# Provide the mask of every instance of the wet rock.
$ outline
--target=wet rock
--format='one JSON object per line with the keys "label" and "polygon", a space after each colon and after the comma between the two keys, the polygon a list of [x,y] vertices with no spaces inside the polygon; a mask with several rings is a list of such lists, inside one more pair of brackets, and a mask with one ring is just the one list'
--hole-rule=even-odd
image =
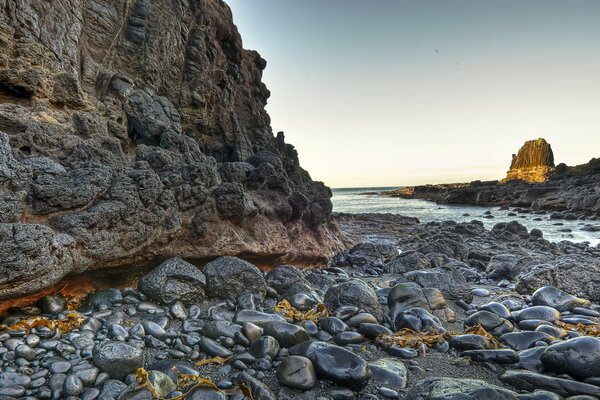
{"label": "wet rock", "polygon": [[593,301],[600,301],[600,268],[587,264],[583,264],[567,259],[554,264],[539,264],[532,267],[520,275],[517,280],[516,290],[520,293],[525,294],[530,294],[541,287],[548,286],[555,287],[573,295]]}
{"label": "wet rock", "polygon": [[0,387],[5,387],[18,386],[27,387],[31,384],[31,379],[29,376],[18,373],[12,372],[0,372]]}
{"label": "wet rock", "polygon": [[334,260],[334,264],[346,267],[363,268],[374,265],[380,265],[390,260],[398,254],[398,249],[394,245],[387,243],[377,241],[379,242],[362,242],[355,245],[345,256],[342,260]]}
{"label": "wet rock", "polygon": [[249,387],[255,399],[266,400],[277,400],[277,397],[272,393],[268,387],[258,380],[254,378],[246,372],[241,372],[237,379],[238,383],[242,382],[248,387]]}
{"label": "wet rock", "polygon": [[280,295],[284,293],[293,285],[299,283],[309,284],[309,282],[305,279],[302,271],[294,266],[290,265],[282,265],[268,272],[265,277],[266,284],[276,290]]}
{"label": "wet rock", "polygon": [[524,370],[507,370],[500,378],[503,382],[507,383],[520,390],[532,391],[536,389],[542,389],[550,391],[565,397],[572,395],[583,395],[600,396],[600,387],[572,380],[555,377]]}
{"label": "wet rock", "polygon": [[236,257],[224,256],[210,262],[202,270],[206,277],[207,287],[207,293],[211,298],[228,299],[233,299],[242,294],[250,291],[258,301],[263,301],[266,295],[266,283],[262,274],[258,268],[252,264]]}
{"label": "wet rock", "polygon": [[582,299],[571,295],[558,288],[550,286],[546,286],[538,289],[534,292],[531,298],[531,302],[536,306],[546,306],[551,307],[559,311],[566,311],[576,307],[589,307],[591,304],[589,300]]}
{"label": "wet rock", "polygon": [[366,340],[364,336],[357,332],[347,331],[349,332],[342,332],[338,334],[333,337],[333,341],[338,345],[343,346],[351,344],[360,344],[365,342]]}
{"label": "wet rock", "polygon": [[511,254],[500,254],[492,257],[487,265],[485,273],[488,278],[496,280],[506,279],[512,281],[523,271],[524,271],[530,262],[532,261],[530,257],[521,257]]}
{"label": "wet rock", "polygon": [[449,267],[439,267],[437,268],[408,272],[400,277],[397,283],[406,282],[413,282],[424,288],[437,288],[442,292],[445,298],[452,300],[457,300],[461,299],[469,303],[472,301],[473,296],[471,287],[466,281],[463,275],[458,271]]}
{"label": "wet rock", "polygon": [[299,326],[290,323],[278,321],[274,321],[272,322],[267,322],[262,325],[264,335],[269,335],[274,337],[282,347],[288,348],[303,342],[309,341],[310,337],[306,330]]}
{"label": "wet rock", "polygon": [[66,308],[66,299],[62,296],[44,296],[39,300],[37,304],[41,309],[43,313],[50,314],[55,314],[62,311]]}
{"label": "wet rock", "polygon": [[77,396],[84,390],[84,386],[81,380],[75,375],[68,375],[65,380],[63,384],[63,394],[71,396]]}
{"label": "wet rock", "polygon": [[371,372],[366,361],[354,353],[344,348],[331,344],[315,341],[317,342],[305,342],[290,349],[290,354],[302,356],[311,360],[315,367],[317,374],[320,378],[329,380],[335,383],[357,389],[363,387],[371,377]]}
{"label": "wet rock", "polygon": [[312,288],[309,284],[301,283],[295,283],[288,288],[281,297],[281,298],[286,300],[295,308],[301,311],[306,311],[313,308],[318,304],[324,302],[321,298]]}
{"label": "wet rock", "polygon": [[504,388],[499,387],[480,380],[466,379],[440,378],[429,378],[417,382],[406,394],[405,400],[444,400],[448,399],[465,400],[482,400],[486,399],[503,400],[517,400],[516,393]]}
{"label": "wet rock", "polygon": [[488,362],[500,364],[514,364],[519,362],[519,356],[514,350],[506,349],[494,349],[492,350],[470,350],[464,351],[459,355],[462,357],[468,357],[472,360],[476,362]]}
{"label": "wet rock", "polygon": [[392,331],[388,328],[384,326],[379,324],[369,323],[362,323],[358,328],[358,332],[362,335],[369,339],[374,339],[378,336],[384,334],[392,334]]}
{"label": "wet rock", "polygon": [[501,341],[513,349],[519,351],[527,349],[536,346],[536,342],[542,341],[546,343],[550,343],[554,338],[546,333],[535,331],[528,331],[524,332],[513,332],[504,334],[500,338]]}
{"label": "wet rock", "polygon": [[325,293],[324,302],[329,309],[334,311],[343,306],[355,306],[374,315],[380,322],[384,316],[376,294],[373,288],[367,283],[360,280],[353,279],[346,282],[334,285]]}
{"label": "wet rock", "polygon": [[176,390],[177,388],[176,384],[173,381],[168,375],[160,371],[150,370],[148,376],[149,381],[153,386],[160,397],[166,398],[168,394]]}
{"label": "wet rock", "polygon": [[384,272],[391,274],[403,274],[412,271],[431,268],[431,262],[427,256],[417,251],[407,251],[409,252],[404,252],[389,262],[384,265]]}
{"label": "wet rock", "polygon": [[201,350],[205,352],[211,356],[217,356],[225,358],[232,356],[232,352],[215,341],[207,337],[202,336],[198,343]]}
{"label": "wet rock", "polygon": [[312,389],[317,384],[317,378],[316,371],[311,361],[307,358],[300,356],[287,356],[277,368],[276,374],[279,384],[304,390]]}
{"label": "wet rock", "polygon": [[551,307],[545,306],[532,306],[534,307],[529,307],[517,312],[514,312],[513,315],[516,321],[519,322],[526,320],[542,320],[554,323],[560,319],[561,315],[559,311]]}
{"label": "wet rock", "polygon": [[14,349],[16,357],[20,357],[25,359],[29,361],[31,361],[35,359],[37,354],[36,351],[29,346],[24,344],[20,344]]}
{"label": "wet rock", "polygon": [[479,310],[488,311],[496,314],[501,317],[505,319],[511,318],[511,313],[509,309],[504,305],[500,303],[496,302],[491,302],[485,304],[478,307]]}
{"label": "wet rock", "polygon": [[219,337],[223,337],[234,338],[237,333],[242,331],[242,326],[228,321],[219,320],[215,321],[208,321],[203,325],[202,330],[202,334],[214,340],[218,339]]}
{"label": "wet rock", "polygon": [[600,376],[600,339],[593,337],[577,337],[560,343],[554,344],[545,349],[541,357],[542,364],[546,370],[561,374],[568,374],[575,377],[584,378]]}
{"label": "wet rock", "polygon": [[126,341],[129,337],[129,333],[124,327],[120,325],[115,323],[116,324],[110,324],[108,327],[108,335],[113,339],[117,341]]}
{"label": "wet rock", "polygon": [[372,372],[373,378],[385,385],[401,388],[405,388],[407,383],[407,369],[403,362],[395,358],[385,357],[369,363],[369,367]]}
{"label": "wet rock", "polygon": [[113,378],[122,379],[128,374],[135,372],[136,369],[144,366],[144,354],[142,350],[138,348],[122,342],[106,341],[94,346],[93,351],[93,356],[94,364],[103,371],[108,373]]}
{"label": "wet rock", "polygon": [[451,336],[448,340],[450,347],[459,351],[472,350],[480,350],[489,349],[493,347],[491,341],[487,338],[483,336],[479,335],[471,334],[463,334],[461,335]]}
{"label": "wet rock", "polygon": [[257,358],[263,358],[268,355],[272,360],[276,357],[280,349],[280,344],[274,337],[270,336],[263,336],[256,340],[251,343],[249,349],[249,353],[253,356]]}
{"label": "wet rock", "polygon": [[191,304],[196,303],[204,299],[204,294],[206,282],[206,278],[202,272],[195,266],[179,258],[171,258],[158,265],[155,269],[141,278],[139,282],[139,287],[140,291],[150,298],[162,304],[170,304],[176,301],[180,301],[186,304]]}
{"label": "wet rock", "polygon": [[276,322],[274,321],[286,322],[284,318],[278,314],[274,314],[253,310],[240,310],[234,315],[233,322],[237,324],[242,325],[248,322],[260,326],[268,322]]}
{"label": "wet rock", "polygon": [[396,330],[407,328],[420,332],[445,332],[443,325],[439,319],[428,312],[424,309],[420,308],[412,308],[405,311],[398,313],[394,321],[394,326]]}
{"label": "wet rock", "polygon": [[497,336],[510,332],[515,328],[508,320],[502,318],[496,314],[488,311],[478,311],[465,319],[464,323],[465,327],[472,327],[477,325],[481,325],[485,330]]}
{"label": "wet rock", "polygon": [[320,320],[319,323],[320,328],[332,335],[336,335],[342,332],[349,330],[348,326],[345,322],[340,319],[336,317],[328,317]]}

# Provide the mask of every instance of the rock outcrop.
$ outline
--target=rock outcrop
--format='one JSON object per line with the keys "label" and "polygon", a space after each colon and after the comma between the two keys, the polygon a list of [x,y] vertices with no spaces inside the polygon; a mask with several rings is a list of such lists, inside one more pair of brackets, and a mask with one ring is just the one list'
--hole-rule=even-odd
{"label": "rock outcrop", "polygon": [[551,146],[542,138],[528,141],[522,146],[517,155],[513,155],[511,165],[506,177],[502,182],[507,182],[513,180],[522,180],[528,182],[545,182],[554,170],[554,158]]}
{"label": "rock outcrop", "polygon": [[500,181],[474,181],[467,183],[441,184],[416,186],[381,192],[381,194],[396,197],[428,200],[448,204],[492,206],[505,206],[525,208],[538,212],[552,212],[554,218],[600,216],[600,159],[592,158],[588,163],[575,166],[568,166],[562,163],[554,167],[552,148],[543,138],[527,142],[513,159],[507,178]]}
{"label": "rock outcrop", "polygon": [[260,79],[266,63],[257,52],[244,50],[229,8],[222,0],[197,0],[189,3],[160,0],[73,1],[28,1],[0,0],[0,233],[0,299],[37,290],[53,284],[69,273],[179,256],[197,258],[231,255],[313,260],[330,255],[341,246],[336,226],[331,221],[331,191],[301,168],[294,147],[284,142],[283,132],[274,137],[265,106],[270,93]]}

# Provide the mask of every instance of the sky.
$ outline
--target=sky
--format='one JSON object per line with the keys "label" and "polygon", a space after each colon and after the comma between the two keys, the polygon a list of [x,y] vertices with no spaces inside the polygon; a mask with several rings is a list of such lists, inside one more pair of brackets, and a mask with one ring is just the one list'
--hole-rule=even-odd
{"label": "sky", "polygon": [[332,187],[367,187],[459,182],[504,178],[512,157],[525,141],[542,137],[552,145],[556,163],[580,164],[600,155],[600,1],[594,0],[413,0],[227,0],[246,48],[256,50],[269,62],[262,78],[272,92],[267,107],[274,131],[285,131],[286,141],[297,148],[302,166],[315,178]]}

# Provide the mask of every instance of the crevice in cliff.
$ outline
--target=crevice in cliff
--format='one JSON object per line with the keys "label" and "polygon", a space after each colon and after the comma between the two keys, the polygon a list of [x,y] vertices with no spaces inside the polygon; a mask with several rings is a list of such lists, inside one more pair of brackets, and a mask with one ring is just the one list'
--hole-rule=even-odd
{"label": "crevice in cliff", "polygon": [[28,104],[31,102],[32,97],[32,93],[27,89],[21,86],[12,84],[12,83],[4,81],[0,81],[0,103]]}

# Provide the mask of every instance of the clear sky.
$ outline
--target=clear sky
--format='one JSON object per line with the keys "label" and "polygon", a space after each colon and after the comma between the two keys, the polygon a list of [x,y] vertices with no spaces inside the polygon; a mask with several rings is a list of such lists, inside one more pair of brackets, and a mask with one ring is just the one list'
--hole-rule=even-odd
{"label": "clear sky", "polygon": [[580,164],[600,155],[600,0],[413,0],[226,0],[231,7],[245,47],[259,51],[268,62],[263,79],[272,93],[267,107],[274,131],[284,130],[287,141],[298,148],[301,163],[314,179],[321,180],[331,187],[391,186],[504,178],[511,159],[525,140],[543,137],[551,143],[557,163]]}

